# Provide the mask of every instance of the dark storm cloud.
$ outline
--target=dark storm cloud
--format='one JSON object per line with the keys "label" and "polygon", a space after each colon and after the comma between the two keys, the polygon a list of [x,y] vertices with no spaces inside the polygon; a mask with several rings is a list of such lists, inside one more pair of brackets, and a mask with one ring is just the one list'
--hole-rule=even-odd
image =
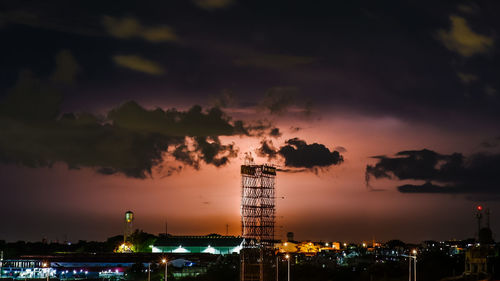
{"label": "dark storm cloud", "polygon": [[0,113],[16,120],[29,120],[33,121],[42,120],[50,120],[54,118],[58,115],[60,106],[62,102],[63,98],[61,91],[55,88],[53,84],[48,81],[37,77],[30,71],[24,70],[19,73],[18,79],[14,87],[9,90],[7,95],[3,102],[0,105]]}
{"label": "dark storm cloud", "polygon": [[[146,1],[141,5],[125,2],[115,5],[97,1],[71,2],[56,0],[48,3],[16,1],[7,2],[0,16],[5,33],[2,53],[13,54],[0,65],[1,88],[12,84],[16,78],[10,73],[21,66],[42,68],[42,60],[60,48],[70,49],[76,58],[82,57],[81,66],[87,80],[86,90],[71,97],[73,104],[102,99],[102,90],[120,86],[136,90],[141,83],[141,95],[154,100],[161,93],[171,92],[184,93],[197,102],[211,94],[230,88],[241,104],[258,104],[263,98],[269,100],[263,108],[274,114],[282,114],[292,108],[311,112],[305,97],[312,102],[318,111],[392,117],[435,124],[435,120],[459,126],[453,116],[467,116],[466,122],[498,122],[500,118],[498,111],[500,83],[497,78],[500,74],[497,40],[495,36],[500,28],[498,17],[492,12],[500,8],[497,1],[484,1],[475,4],[428,1],[390,1],[384,5],[358,1],[338,3],[326,1],[310,5],[295,0],[281,1],[176,0],[164,2]],[[291,103],[288,94],[264,94],[275,86],[301,90]],[[157,74],[168,70],[168,76],[154,75],[144,78],[141,72]],[[117,101],[119,93],[107,93],[110,100]],[[123,58],[112,60],[118,54],[136,57]],[[118,65],[137,71],[122,71]],[[39,48],[24,48],[35,45]]]}
{"label": "dark storm cloud", "polygon": [[500,146],[500,137],[496,137],[484,141],[480,143],[480,146],[486,149],[496,148],[496,147]]}
{"label": "dark storm cloud", "polygon": [[396,157],[379,156],[373,157],[379,160],[375,165],[367,165],[366,170],[367,183],[372,176],[377,179],[382,178],[388,178],[402,180],[422,180],[426,182],[422,185],[408,184],[399,186],[398,191],[406,193],[499,193],[498,183],[500,179],[500,154],[495,154],[477,153],[466,157],[459,153],[455,153],[447,155],[438,153],[427,149],[422,150],[402,151],[396,154]]}
{"label": "dark storm cloud", "polygon": [[[166,176],[183,168],[181,166],[164,164],[166,157],[170,156],[186,165],[198,169],[201,162],[219,167],[224,165],[237,155],[238,149],[232,144],[221,144],[219,136],[260,134],[259,131],[270,129],[264,124],[250,125],[238,120],[234,121],[217,107],[204,110],[198,105],[184,111],[173,109],[147,109],[132,101],[123,104],[111,110],[104,116],[82,113],[69,113],[61,114],[60,107],[64,96],[56,85],[59,81],[72,82],[76,63],[59,63],[61,56],[57,55],[58,66],[51,79],[38,78],[28,71],[21,72],[17,84],[9,90],[5,99],[0,102],[0,161],[33,167],[51,166],[59,161],[65,163],[71,168],[90,167],[103,174],[121,173],[131,177],[142,178],[152,175],[154,169]],[[60,68],[74,70],[64,74],[58,72]],[[71,57],[68,53],[63,53],[63,61]]]}
{"label": "dark storm cloud", "polygon": [[240,121],[235,121],[234,125],[235,129],[248,136],[254,136],[258,137],[267,136],[267,135],[275,137],[272,133],[276,133],[275,129],[277,129],[273,126],[272,122],[266,119],[260,119],[252,121],[251,121],[244,123]]}
{"label": "dark storm cloud", "polygon": [[273,87],[267,91],[264,98],[261,102],[259,106],[267,110],[272,114],[282,114],[286,112],[288,108],[294,104],[295,97],[299,92],[297,88],[293,87]]}
{"label": "dark storm cloud", "polygon": [[270,160],[276,158],[277,154],[278,156],[278,151],[274,146],[272,141],[270,140],[265,139],[260,142],[261,146],[257,149],[256,150],[256,154],[261,157],[266,157]]}
{"label": "dark storm cloud", "polygon": [[184,144],[178,145],[175,149],[172,154],[175,158],[177,160],[196,169],[199,169],[201,162],[219,167],[228,163],[231,158],[237,157],[238,153],[238,150],[233,143],[224,145],[220,142],[219,138],[214,136],[210,137],[203,136],[193,137],[193,149],[189,149],[188,145]]}
{"label": "dark storm cloud", "polygon": [[196,151],[200,153],[201,157],[200,158],[207,164],[211,164],[217,167],[222,166],[228,163],[230,158],[233,158],[237,156],[238,152],[233,143],[232,144],[222,145],[218,137],[198,136],[194,138],[195,142],[195,147]]}
{"label": "dark storm cloud", "polygon": [[220,94],[212,98],[211,102],[214,107],[226,108],[228,107],[237,106],[238,102],[237,104],[236,98],[234,92],[228,89],[224,89]]}
{"label": "dark storm cloud", "polygon": [[266,157],[269,159],[275,159],[279,154],[284,160],[284,165],[290,169],[281,169],[281,171],[288,172],[294,172],[305,171],[313,169],[317,169],[326,168],[333,165],[337,165],[343,163],[343,157],[337,150],[331,151],[322,144],[314,143],[308,144],[303,140],[296,138],[285,141],[286,145],[276,149],[271,140],[265,139],[261,141],[261,146],[256,151],[257,155],[261,157]]}
{"label": "dark storm cloud", "polygon": [[275,127],[277,128],[272,128],[269,133],[270,136],[275,137],[280,137],[282,134],[279,129],[280,128]]}
{"label": "dark storm cloud", "polygon": [[[20,120],[2,110],[0,125],[3,133],[0,139],[0,161],[7,163],[15,163],[31,167],[50,166],[57,162],[67,163],[69,168],[91,167],[104,174],[122,173],[131,177],[143,178],[151,174],[154,167],[161,164],[169,148],[175,149],[171,156],[185,164],[199,169],[200,160],[209,165],[221,166],[226,164],[238,154],[234,144],[222,144],[217,136],[238,134],[229,121],[219,111],[212,109],[205,113],[201,108],[196,106],[187,111],[178,111],[174,109],[166,111],[159,109],[147,110],[133,102],[129,102],[110,111],[107,117],[101,119],[91,114],[64,114],[60,119]],[[194,139],[194,149],[190,150],[186,144],[189,139]]]}
{"label": "dark storm cloud", "polygon": [[258,105],[258,109],[268,111],[272,115],[281,115],[287,112],[294,106],[305,116],[311,115],[312,111],[312,103],[309,101],[304,101],[304,97],[300,96],[300,91],[295,87],[272,87],[266,91],[264,97]]}
{"label": "dark storm cloud", "polygon": [[280,148],[279,153],[285,160],[285,166],[299,168],[303,168],[326,167],[339,164],[343,162],[343,156],[337,151],[330,151],[325,145],[316,143],[308,144],[303,140],[296,138],[286,140],[286,145]]}
{"label": "dark storm cloud", "polygon": [[67,85],[71,85],[75,82],[76,76],[81,69],[80,65],[78,63],[72,53],[68,50],[62,50],[57,54],[56,59],[56,68],[51,77],[52,80],[57,83],[62,83]]}

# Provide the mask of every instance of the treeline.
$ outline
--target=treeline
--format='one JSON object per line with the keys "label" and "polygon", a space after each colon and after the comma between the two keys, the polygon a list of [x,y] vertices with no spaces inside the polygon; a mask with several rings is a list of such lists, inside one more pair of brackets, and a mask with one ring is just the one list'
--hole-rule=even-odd
{"label": "treeline", "polygon": [[[104,242],[94,241],[89,241],[81,240],[75,243],[43,242],[42,241],[36,242],[16,241],[18,242],[7,242],[4,240],[0,240],[0,251],[3,251],[4,259],[15,259],[25,255],[41,255],[57,253],[109,253],[114,251],[123,241],[123,235],[117,235],[107,238]],[[135,230],[127,240],[134,245],[137,252],[151,252],[151,247],[158,237],[152,234],[147,233],[140,230]]]}

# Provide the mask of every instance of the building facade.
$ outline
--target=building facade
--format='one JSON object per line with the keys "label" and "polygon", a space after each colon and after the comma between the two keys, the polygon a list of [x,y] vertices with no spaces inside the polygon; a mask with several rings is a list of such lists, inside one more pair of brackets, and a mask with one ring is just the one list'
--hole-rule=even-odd
{"label": "building facade", "polygon": [[162,237],[155,242],[152,249],[152,253],[204,253],[222,255],[237,253],[239,254],[242,247],[243,238],[234,236],[224,236],[216,234],[212,234],[204,236],[174,236],[170,235]]}

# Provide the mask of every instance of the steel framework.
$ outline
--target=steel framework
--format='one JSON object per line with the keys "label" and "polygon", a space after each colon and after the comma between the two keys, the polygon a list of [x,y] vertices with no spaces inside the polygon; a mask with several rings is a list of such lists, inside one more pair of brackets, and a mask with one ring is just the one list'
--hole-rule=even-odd
{"label": "steel framework", "polygon": [[269,165],[256,165],[252,163],[247,163],[241,166],[242,186],[241,212],[242,232],[242,236],[244,239],[243,248],[241,252],[241,281],[263,281],[266,270],[265,267],[269,264],[274,238],[275,214],[275,190],[276,168]]}

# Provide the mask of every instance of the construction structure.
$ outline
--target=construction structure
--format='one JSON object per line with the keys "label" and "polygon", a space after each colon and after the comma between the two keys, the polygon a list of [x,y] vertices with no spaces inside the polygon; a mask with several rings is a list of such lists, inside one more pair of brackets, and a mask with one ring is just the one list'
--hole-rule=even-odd
{"label": "construction structure", "polygon": [[240,272],[240,281],[261,281],[274,279],[273,275],[268,272],[274,261],[273,254],[273,247],[275,220],[275,193],[276,167],[269,165],[256,165],[252,159],[247,159],[241,167],[241,192],[242,196],[241,201],[241,215],[243,244],[240,254],[241,261]]}

